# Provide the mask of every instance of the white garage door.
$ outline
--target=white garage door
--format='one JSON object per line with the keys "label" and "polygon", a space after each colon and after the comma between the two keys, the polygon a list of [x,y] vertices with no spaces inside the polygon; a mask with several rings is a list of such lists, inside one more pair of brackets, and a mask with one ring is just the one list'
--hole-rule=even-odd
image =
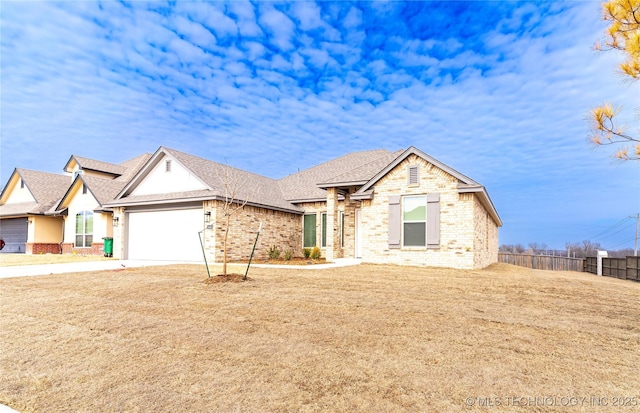
{"label": "white garage door", "polygon": [[202,251],[198,233],[203,229],[203,214],[202,209],[184,209],[182,210],[173,210],[145,212],[130,212],[128,218],[128,259],[186,261],[203,261]]}

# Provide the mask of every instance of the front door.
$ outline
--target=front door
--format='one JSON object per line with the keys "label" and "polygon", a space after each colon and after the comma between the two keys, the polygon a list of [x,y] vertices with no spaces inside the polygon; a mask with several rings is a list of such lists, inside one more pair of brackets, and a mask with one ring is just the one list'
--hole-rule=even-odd
{"label": "front door", "polygon": [[362,241],[361,237],[362,229],[362,215],[360,209],[356,209],[355,212],[355,258],[362,258]]}

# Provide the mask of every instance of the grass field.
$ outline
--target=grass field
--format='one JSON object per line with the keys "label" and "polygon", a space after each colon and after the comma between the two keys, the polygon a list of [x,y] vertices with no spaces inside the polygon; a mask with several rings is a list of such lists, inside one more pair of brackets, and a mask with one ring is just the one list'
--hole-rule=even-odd
{"label": "grass field", "polygon": [[498,264],[484,270],[471,271],[364,265],[329,270],[251,269],[249,283],[205,283],[206,273],[201,266],[145,267],[117,271],[0,279],[0,402],[23,412],[86,411],[236,411],[240,412],[337,411],[430,412],[495,411],[535,412],[558,411],[637,411],[640,399],[640,283],[577,273],[552,273]]}
{"label": "grass field", "polygon": [[0,254],[0,266],[7,266],[38,265],[65,263],[84,262],[92,261],[113,260],[115,258],[108,258],[98,255],[63,254],[15,254]]}

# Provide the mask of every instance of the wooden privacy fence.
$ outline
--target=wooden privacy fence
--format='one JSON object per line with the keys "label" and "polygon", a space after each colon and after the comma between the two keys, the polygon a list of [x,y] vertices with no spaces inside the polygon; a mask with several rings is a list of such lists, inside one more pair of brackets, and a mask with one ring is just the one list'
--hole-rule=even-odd
{"label": "wooden privacy fence", "polygon": [[[629,256],[625,258],[602,258],[602,275],[622,279],[626,279],[636,281],[640,281],[640,257],[634,256]],[[588,257],[585,262],[585,267],[584,271],[590,273],[597,274],[597,257]]]}
{"label": "wooden privacy fence", "polygon": [[579,258],[572,258],[553,256],[530,255],[507,253],[498,253],[498,261],[500,262],[519,266],[534,269],[557,271],[575,271],[582,272],[584,267],[583,259]]}

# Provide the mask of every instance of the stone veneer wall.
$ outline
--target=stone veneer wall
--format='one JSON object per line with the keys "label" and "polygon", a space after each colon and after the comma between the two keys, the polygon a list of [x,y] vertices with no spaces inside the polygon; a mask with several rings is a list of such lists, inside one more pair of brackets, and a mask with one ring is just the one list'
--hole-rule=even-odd
{"label": "stone veneer wall", "polygon": [[[484,265],[485,259],[475,259],[477,245],[475,223],[477,211],[474,194],[459,194],[457,190],[458,180],[444,171],[412,154],[374,185],[374,196],[372,200],[362,202],[362,236],[363,244],[362,249],[363,261],[374,263],[387,263],[403,265],[420,265],[440,267],[467,268],[475,268]],[[424,195],[431,193],[440,193],[440,247],[436,249],[428,249],[424,247],[403,247],[399,249],[389,249],[388,242],[388,203],[390,195]],[[408,185],[408,166],[419,166],[419,185]]]}
{"label": "stone veneer wall", "polygon": [[125,225],[125,215],[123,207],[115,207],[113,210],[113,219],[118,221],[118,225],[113,227],[113,258],[124,259],[124,247]]}
{"label": "stone veneer wall", "polygon": [[474,200],[474,224],[475,230],[474,253],[474,268],[483,268],[498,261],[498,226],[479,201],[477,196],[473,194]]}
{"label": "stone veneer wall", "polygon": [[355,258],[355,228],[356,224],[355,217],[355,210],[361,208],[361,201],[355,201],[350,198],[350,194],[356,191],[356,187],[349,190],[349,195],[345,197],[343,209],[345,215],[344,220],[344,237],[343,258]]}

